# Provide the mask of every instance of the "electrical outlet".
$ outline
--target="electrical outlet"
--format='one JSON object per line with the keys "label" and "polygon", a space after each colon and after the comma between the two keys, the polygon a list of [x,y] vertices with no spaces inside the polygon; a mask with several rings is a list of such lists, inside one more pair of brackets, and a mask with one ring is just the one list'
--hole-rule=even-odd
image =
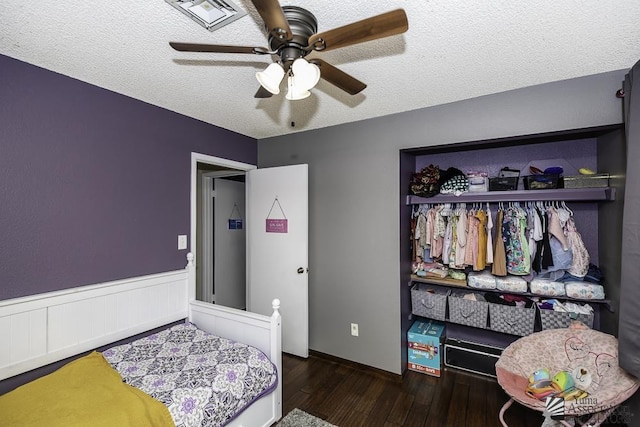
{"label": "electrical outlet", "polygon": [[354,336],[359,336],[358,324],[356,323],[351,323],[351,335]]}
{"label": "electrical outlet", "polygon": [[185,235],[178,235],[178,250],[183,250],[187,249],[187,236]]}

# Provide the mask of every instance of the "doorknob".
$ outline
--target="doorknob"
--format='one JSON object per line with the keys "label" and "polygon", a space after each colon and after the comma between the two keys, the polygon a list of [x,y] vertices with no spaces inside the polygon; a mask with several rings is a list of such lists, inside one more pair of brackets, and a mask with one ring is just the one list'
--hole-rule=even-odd
{"label": "doorknob", "polygon": [[[300,267],[297,269],[297,273],[299,274],[303,274],[305,271],[306,270],[302,267]],[[308,268],[307,271],[308,273]]]}

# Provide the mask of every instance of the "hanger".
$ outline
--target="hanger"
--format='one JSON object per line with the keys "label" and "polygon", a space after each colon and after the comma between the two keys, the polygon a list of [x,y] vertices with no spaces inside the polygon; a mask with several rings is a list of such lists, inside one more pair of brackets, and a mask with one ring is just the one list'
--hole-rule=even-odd
{"label": "hanger", "polygon": [[570,216],[573,216],[573,212],[566,204],[564,200],[561,203],[562,208],[566,209],[569,212]]}

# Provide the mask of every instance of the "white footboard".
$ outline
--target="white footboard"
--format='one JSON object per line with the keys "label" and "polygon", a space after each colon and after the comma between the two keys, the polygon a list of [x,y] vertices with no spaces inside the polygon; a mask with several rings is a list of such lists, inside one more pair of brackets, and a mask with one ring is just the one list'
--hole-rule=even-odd
{"label": "white footboard", "polygon": [[273,313],[270,317],[231,308],[194,301],[190,302],[190,320],[201,329],[216,335],[254,346],[266,354],[277,367],[278,377],[277,389],[268,395],[264,396],[254,403],[230,423],[229,427],[268,427],[280,419],[282,415],[282,365],[281,342],[281,320],[279,312],[280,301],[276,299],[272,302]]}

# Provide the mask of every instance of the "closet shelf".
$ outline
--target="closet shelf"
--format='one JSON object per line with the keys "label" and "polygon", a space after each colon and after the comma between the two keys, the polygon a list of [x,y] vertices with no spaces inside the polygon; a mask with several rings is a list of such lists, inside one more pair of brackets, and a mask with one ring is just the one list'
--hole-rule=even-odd
{"label": "closet shelf", "polygon": [[531,297],[537,297],[543,299],[556,299],[587,303],[604,304],[611,310],[610,303],[611,301],[607,299],[581,299],[564,296],[547,296],[526,292],[512,292],[495,289],[486,289],[474,288],[467,285],[465,281],[451,279],[449,278],[442,279],[436,278],[425,278],[412,274],[409,286],[412,286],[413,283],[423,283],[448,287],[453,288],[462,288],[467,289],[471,292],[476,292],[480,293],[487,292],[506,294],[519,295]]}
{"label": "closet shelf", "polygon": [[441,194],[431,197],[423,197],[412,195],[407,196],[406,201],[406,205],[434,203],[462,203],[485,202],[534,201],[608,201],[615,200],[615,188],[609,187],[603,187],[599,188],[583,188],[561,189],[531,190],[502,191],[480,192],[468,192],[458,196],[447,194]]}

